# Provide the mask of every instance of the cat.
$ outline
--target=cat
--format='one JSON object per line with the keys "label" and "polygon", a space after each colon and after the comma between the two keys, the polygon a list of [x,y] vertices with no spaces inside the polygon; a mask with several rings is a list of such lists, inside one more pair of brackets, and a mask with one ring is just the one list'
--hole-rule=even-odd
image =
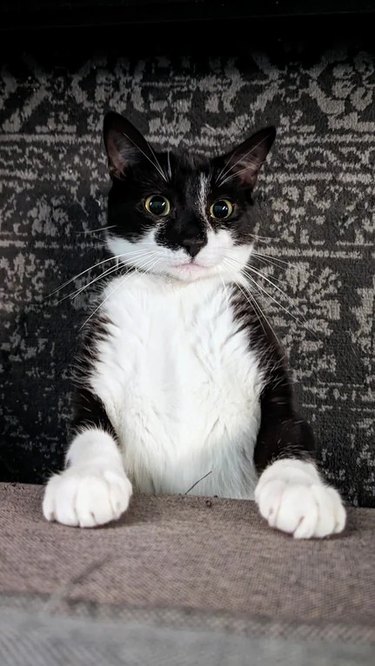
{"label": "cat", "polygon": [[66,455],[66,469],[48,480],[42,507],[45,519],[73,526],[92,527],[118,519],[127,509],[133,490],[161,495],[183,493],[255,500],[268,525],[301,538],[322,537],[343,531],[347,516],[339,493],[322,480],[314,460],[314,439],[310,427],[296,413],[284,355],[272,328],[261,311],[249,280],[254,242],[253,192],[259,172],[277,133],[272,126],[259,131],[225,155],[208,159],[170,152],[156,152],[134,126],[122,116],[110,111],[104,118],[104,139],[112,184],[108,199],[108,222],[106,244],[113,260],[103,273],[107,280],[88,322],[76,376],[77,397],[72,440]]}

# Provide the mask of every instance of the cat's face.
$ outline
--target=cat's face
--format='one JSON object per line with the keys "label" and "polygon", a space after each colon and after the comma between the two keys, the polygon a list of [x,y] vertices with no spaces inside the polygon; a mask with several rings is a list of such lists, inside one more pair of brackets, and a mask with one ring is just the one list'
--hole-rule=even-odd
{"label": "cat's face", "polygon": [[262,130],[222,157],[204,160],[168,152],[156,152],[127,120],[115,113],[108,113],[104,122],[104,137],[113,185],[109,195],[108,210],[109,233],[107,241],[108,249],[126,265],[185,281],[191,281],[241,270],[247,263],[251,253],[253,228],[251,195],[260,168],[275,138],[274,127]]}

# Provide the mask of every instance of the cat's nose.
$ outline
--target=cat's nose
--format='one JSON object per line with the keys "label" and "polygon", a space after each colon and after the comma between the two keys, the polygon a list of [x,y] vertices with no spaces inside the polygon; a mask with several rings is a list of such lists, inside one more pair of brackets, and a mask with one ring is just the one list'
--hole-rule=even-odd
{"label": "cat's nose", "polygon": [[181,241],[181,245],[188,253],[192,258],[196,256],[204,245],[205,245],[206,241],[204,238],[194,237],[192,238],[186,238]]}

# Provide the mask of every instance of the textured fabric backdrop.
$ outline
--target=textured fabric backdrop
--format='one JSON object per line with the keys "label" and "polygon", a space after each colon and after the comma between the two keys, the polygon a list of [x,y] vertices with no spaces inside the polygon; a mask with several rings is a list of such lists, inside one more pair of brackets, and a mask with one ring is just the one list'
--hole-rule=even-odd
{"label": "textured fabric backdrop", "polygon": [[[1,371],[0,402],[1,420],[0,479],[40,481],[61,463],[71,409],[70,361],[77,346],[77,333],[90,304],[87,291],[73,301],[57,302],[67,291],[48,298],[48,294],[63,282],[104,257],[101,233],[85,233],[105,225],[105,196],[109,186],[101,141],[102,116],[107,107],[124,112],[157,146],[183,146],[192,151],[214,153],[242,140],[254,128],[273,123],[279,128],[277,142],[260,180],[260,216],[257,231],[262,238],[262,251],[289,264],[263,266],[287,294],[287,299],[267,282],[259,282],[283,307],[269,299],[268,312],[288,351],[295,378],[297,396],[305,416],[312,422],[318,441],[320,459],[328,475],[354,504],[375,505],[374,445],[375,370],[374,351],[374,248],[375,72],[373,55],[365,52],[327,52],[303,62],[256,52],[247,58],[153,58],[145,60],[100,57],[72,62],[38,60],[26,55],[5,64],[1,71],[0,122],[1,216],[0,255],[1,285]],[[72,286],[83,286],[85,275]]]}

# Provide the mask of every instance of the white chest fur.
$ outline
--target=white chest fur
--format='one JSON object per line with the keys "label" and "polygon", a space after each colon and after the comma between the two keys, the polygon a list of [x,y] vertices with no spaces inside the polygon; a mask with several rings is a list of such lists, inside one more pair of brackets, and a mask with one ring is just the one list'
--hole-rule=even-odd
{"label": "white chest fur", "polygon": [[103,309],[111,321],[106,339],[98,343],[98,358],[91,379],[92,388],[102,400],[120,441],[127,475],[141,492],[183,493],[206,474],[193,490],[194,494],[203,494],[242,498],[252,498],[257,477],[251,461],[260,421],[259,397],[263,385],[256,356],[250,348],[248,335],[235,318],[228,298],[229,292],[220,281],[213,279],[198,282],[178,284],[140,274],[114,279],[107,287]]}

